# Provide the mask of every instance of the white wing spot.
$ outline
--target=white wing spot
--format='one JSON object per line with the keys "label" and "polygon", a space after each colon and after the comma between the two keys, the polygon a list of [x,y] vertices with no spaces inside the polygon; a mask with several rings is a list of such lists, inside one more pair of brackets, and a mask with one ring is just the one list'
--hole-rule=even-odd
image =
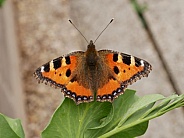
{"label": "white wing spot", "polygon": [[41,72],[44,72],[44,66],[41,67]]}
{"label": "white wing spot", "polygon": [[143,65],[144,67],[144,61],[142,60],[140,62],[142,67]]}

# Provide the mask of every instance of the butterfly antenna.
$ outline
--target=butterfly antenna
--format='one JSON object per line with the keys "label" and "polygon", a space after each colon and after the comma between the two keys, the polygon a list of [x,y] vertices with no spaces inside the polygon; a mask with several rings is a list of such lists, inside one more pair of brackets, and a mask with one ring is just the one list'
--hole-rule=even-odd
{"label": "butterfly antenna", "polygon": [[81,34],[88,44],[90,43],[88,41],[78,28],[74,25],[72,21],[69,19],[69,21],[74,27],[74,29],[75,27],[77,31]]}
{"label": "butterfly antenna", "polygon": [[94,44],[101,35],[107,28],[113,21],[114,19],[113,17],[110,21],[102,31],[95,40],[94,42]]}

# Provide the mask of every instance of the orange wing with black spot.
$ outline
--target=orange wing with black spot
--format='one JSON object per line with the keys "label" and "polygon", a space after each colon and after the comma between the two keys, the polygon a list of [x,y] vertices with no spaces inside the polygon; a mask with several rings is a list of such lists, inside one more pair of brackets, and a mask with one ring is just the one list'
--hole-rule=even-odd
{"label": "orange wing with black spot", "polygon": [[98,89],[97,94],[97,100],[100,101],[109,101],[111,102],[120,95],[123,94],[124,91],[126,87],[130,84],[131,84],[141,78],[144,77],[148,76],[148,75],[152,69],[151,65],[146,61],[136,57],[134,57],[130,55],[122,53],[120,53],[108,50],[101,50],[100,52],[99,50],[99,55],[104,57],[105,58],[104,61],[106,63],[110,70],[109,72],[111,73],[109,79],[109,81],[102,87]]}
{"label": "orange wing with black spot", "polygon": [[79,61],[79,57],[83,56],[85,52],[79,51],[78,52],[74,52],[65,56],[57,58],[43,65],[39,68],[38,68],[34,74],[39,81],[40,82],[45,82],[46,84],[48,83],[52,86],[56,87],[57,88],[61,88],[61,91],[64,93],[65,97],[68,97],[72,99],[78,104],[84,102],[94,101],[93,100],[93,94],[90,89],[78,84],[80,83],[75,79],[76,75],[76,68]]}
{"label": "orange wing with black spot", "polygon": [[[108,50],[102,50],[97,52],[97,58],[98,58],[97,62],[94,66],[86,64],[86,53],[80,51],[72,53],[62,57],[57,58],[45,64],[36,70],[35,75],[39,82],[43,82],[48,83],[52,86],[59,87],[66,97],[73,99],[77,104],[84,102],[89,102],[94,100],[94,92],[97,91],[97,101],[109,101],[111,102],[121,94],[123,93],[126,87],[142,77],[144,77],[148,75],[152,68],[150,64],[144,60],[138,58],[133,56]],[[90,72],[90,66],[92,66],[92,71]],[[89,59],[94,60],[90,57]]]}

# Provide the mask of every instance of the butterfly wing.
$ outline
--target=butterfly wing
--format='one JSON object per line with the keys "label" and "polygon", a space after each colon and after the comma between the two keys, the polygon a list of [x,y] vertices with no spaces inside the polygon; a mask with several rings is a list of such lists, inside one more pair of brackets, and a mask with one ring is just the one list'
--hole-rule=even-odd
{"label": "butterfly wing", "polygon": [[105,61],[104,62],[109,68],[110,75],[109,80],[104,86],[98,89],[97,94],[97,100],[100,101],[112,101],[124,92],[125,88],[130,84],[131,84],[139,79],[140,79],[143,77],[147,77],[150,72],[152,69],[151,65],[146,61],[136,57],[134,57],[130,55],[109,50],[101,50],[97,52],[99,53],[99,55],[104,58]]}
{"label": "butterfly wing", "polygon": [[80,51],[76,52],[75,52],[68,54],[68,55],[57,58],[43,65],[39,68],[36,70],[34,74],[39,81],[40,82],[45,82],[46,84],[48,83],[52,86],[56,87],[57,88],[61,88],[61,91],[64,93],[65,97],[68,97],[72,99],[78,104],[84,102],[94,101],[93,100],[93,95],[91,91],[87,85],[85,85],[85,88],[80,82],[78,72],[76,69],[81,66],[80,64],[81,62],[80,61],[84,55],[84,52]]}

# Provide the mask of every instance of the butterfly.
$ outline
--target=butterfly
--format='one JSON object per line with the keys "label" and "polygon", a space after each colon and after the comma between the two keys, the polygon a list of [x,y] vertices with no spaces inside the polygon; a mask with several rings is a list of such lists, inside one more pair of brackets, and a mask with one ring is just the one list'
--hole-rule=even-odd
{"label": "butterfly", "polygon": [[41,82],[49,83],[50,85],[61,89],[65,97],[68,97],[72,99],[78,104],[85,102],[90,102],[95,100],[102,102],[106,101],[113,102],[115,98],[116,98],[124,92],[127,86],[140,79],[143,77],[147,77],[151,70],[152,70],[152,66],[148,62],[144,60],[127,54],[114,51],[110,50],[101,50],[97,51],[94,44],[92,40],[91,40],[87,47],[87,51],[77,51],[57,58],[43,65],[37,69],[34,73],[35,77]]}
{"label": "butterfly", "polygon": [[[37,69],[34,73],[34,75],[39,82],[45,82],[45,84],[49,84],[56,88],[60,88],[63,93],[65,97],[68,97],[74,100],[77,104],[94,101],[94,100],[102,102],[106,101],[113,102],[115,98],[116,98],[124,92],[127,86],[140,79],[143,77],[147,77],[151,70],[152,70],[152,66],[146,61],[142,59],[123,53],[115,51],[109,50],[101,50],[97,51],[94,44],[92,40],[89,41],[86,51],[77,51],[57,58],[43,65]],[[111,19],[109,23],[96,39],[95,42],[103,32],[109,25],[115,19]],[[79,32],[84,38],[88,42],[84,36],[77,28],[70,19],[69,21]]]}

